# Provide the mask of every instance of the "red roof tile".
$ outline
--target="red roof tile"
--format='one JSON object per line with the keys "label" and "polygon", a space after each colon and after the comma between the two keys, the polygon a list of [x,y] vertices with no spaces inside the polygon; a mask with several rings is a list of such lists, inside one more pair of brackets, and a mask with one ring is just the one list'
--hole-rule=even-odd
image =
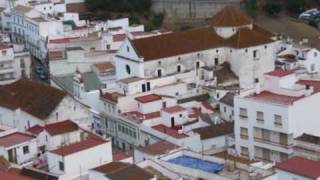
{"label": "red roof tile", "polygon": [[18,132],[15,132],[17,133],[13,133],[5,136],[0,137],[0,146],[5,147],[5,148],[13,146],[19,144],[29,141],[33,139],[35,139],[35,137],[30,135]]}
{"label": "red roof tile", "polygon": [[133,111],[131,112],[127,112],[123,114],[126,116],[130,116],[137,119],[142,120],[148,120],[160,117],[160,111],[153,112],[144,114],[137,111]]}
{"label": "red roof tile", "polygon": [[29,132],[33,134],[33,135],[37,135],[43,131],[44,129],[44,127],[39,125],[36,125],[32,127],[27,130]]}
{"label": "red roof tile", "polygon": [[71,154],[72,154],[85,150],[89,149],[102,144],[106,143],[108,141],[101,139],[103,138],[98,137],[94,135],[89,135],[86,140],[84,140],[80,142],[75,143],[65,146],[62,147],[55,150],[49,152],[62,156],[67,156]]}
{"label": "red roof tile", "polygon": [[0,177],[1,177],[0,179],[7,180],[35,180],[35,179],[28,177],[20,175],[16,173],[10,172],[0,171]]}
{"label": "red roof tile", "polygon": [[266,91],[262,91],[264,92],[250,96],[247,97],[251,99],[252,99],[269,103],[273,103],[283,105],[291,105],[296,101],[304,97],[304,96],[297,97],[291,96],[282,95],[271,93],[273,92]]}
{"label": "red roof tile", "polygon": [[113,157],[113,161],[118,161],[129,158],[130,157],[132,157],[130,155],[125,152],[121,151],[113,151],[112,155]]}
{"label": "red roof tile", "polygon": [[175,138],[179,139],[188,137],[189,136],[183,133],[179,134],[177,130],[166,126],[161,124],[160,125],[154,126],[152,128],[163,133]]}
{"label": "red roof tile", "polygon": [[145,147],[140,147],[141,150],[146,153],[154,155],[160,154],[164,154],[167,153],[172,150],[179,148],[180,147],[169,142],[162,140],[160,141],[159,141],[155,143]]}
{"label": "red roof tile", "polygon": [[11,84],[0,87],[0,106],[6,107],[6,108],[14,110],[19,108],[24,111],[40,119],[46,119],[60,103],[67,93],[61,90],[48,85],[43,83],[35,82],[26,79],[22,79]]}
{"label": "red roof tile", "polygon": [[104,94],[100,94],[101,97],[111,102],[116,103],[118,102],[118,98],[124,96],[124,95],[117,92],[111,92],[113,93],[105,92]]}
{"label": "red roof tile", "polygon": [[116,42],[120,42],[124,41],[127,36],[125,35],[127,34],[118,34],[111,36],[113,37],[113,41]]}
{"label": "red roof tile", "polygon": [[102,63],[97,63],[93,65],[96,67],[101,73],[101,71],[112,70],[115,68],[113,64],[110,62],[100,62]]}
{"label": "red roof tile", "polygon": [[320,176],[320,162],[318,161],[311,160],[300,157],[293,157],[283,162],[276,164],[275,168],[285,171],[295,174],[310,178],[315,179],[319,178]]}
{"label": "red roof tile", "polygon": [[162,99],[162,97],[158,95],[154,94],[150,94],[148,95],[140,96],[135,98],[135,100],[141,103],[147,103],[160,100]]}
{"label": "red roof tile", "polygon": [[275,70],[264,74],[271,76],[279,77],[283,77],[288,75],[293,74],[293,71],[287,71],[280,69],[276,69],[278,70]]}
{"label": "red roof tile", "polygon": [[66,121],[62,121],[45,125],[44,129],[52,136],[57,135],[68,133],[79,130],[79,126],[77,124],[70,120],[64,120]]}
{"label": "red roof tile", "polygon": [[308,85],[313,87],[315,92],[320,92],[320,81],[314,80],[300,80],[296,83],[299,84],[304,85]]}
{"label": "red roof tile", "polygon": [[231,6],[227,6],[224,8],[214,16],[213,17],[210,21],[210,25],[216,27],[232,27],[246,25],[251,24],[253,23],[253,19],[245,13],[243,12],[239,9],[235,7]]}
{"label": "red roof tile", "polygon": [[215,111],[214,107],[207,101],[203,101],[202,104],[206,109],[213,111]]}
{"label": "red roof tile", "polygon": [[187,110],[185,108],[178,105],[175,105],[177,106],[173,106],[168,108],[166,108],[162,110],[168,113],[175,113]]}

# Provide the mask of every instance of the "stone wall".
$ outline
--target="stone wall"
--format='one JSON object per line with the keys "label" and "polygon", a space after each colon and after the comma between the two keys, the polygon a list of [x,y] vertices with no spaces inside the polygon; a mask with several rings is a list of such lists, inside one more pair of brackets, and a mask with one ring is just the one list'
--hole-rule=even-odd
{"label": "stone wall", "polygon": [[227,5],[231,5],[233,6],[240,7],[240,5],[242,0],[153,0],[153,4],[152,7],[153,11],[158,13],[163,12],[165,12],[167,18],[174,18],[181,19],[188,18],[186,19],[195,18],[206,18],[211,17],[224,7]]}

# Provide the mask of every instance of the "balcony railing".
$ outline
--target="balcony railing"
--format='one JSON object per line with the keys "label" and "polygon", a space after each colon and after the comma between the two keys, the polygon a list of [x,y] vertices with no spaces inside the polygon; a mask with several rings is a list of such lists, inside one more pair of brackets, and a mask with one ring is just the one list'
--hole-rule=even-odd
{"label": "balcony railing", "polygon": [[241,139],[246,139],[247,140],[248,139],[248,135],[246,135],[240,134]]}
{"label": "balcony railing", "polygon": [[265,123],[264,122],[264,119],[260,118],[257,118],[256,121],[261,124]]}
{"label": "balcony railing", "polygon": [[270,140],[257,137],[254,137],[254,140],[257,142],[268,144],[270,145],[277,146],[288,149],[292,148],[294,144],[292,143],[288,144],[290,143],[284,143],[272,141]]}
{"label": "balcony railing", "polygon": [[248,116],[243,114],[241,114],[239,115],[240,119],[242,119],[247,120],[248,118]]}

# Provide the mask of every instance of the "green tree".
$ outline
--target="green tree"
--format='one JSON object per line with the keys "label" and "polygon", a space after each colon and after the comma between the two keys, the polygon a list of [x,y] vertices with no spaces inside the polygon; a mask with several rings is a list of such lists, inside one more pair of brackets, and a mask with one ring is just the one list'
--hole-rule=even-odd
{"label": "green tree", "polygon": [[288,11],[294,14],[298,14],[302,12],[305,8],[306,2],[305,4],[305,0],[287,0],[287,4],[286,7]]}
{"label": "green tree", "polygon": [[266,4],[264,6],[264,10],[265,10],[267,14],[272,16],[277,14],[282,10],[282,6],[281,2],[280,2],[277,0],[267,0]]}
{"label": "green tree", "polygon": [[246,0],[245,3],[245,7],[247,12],[250,16],[255,17],[257,14],[257,0]]}

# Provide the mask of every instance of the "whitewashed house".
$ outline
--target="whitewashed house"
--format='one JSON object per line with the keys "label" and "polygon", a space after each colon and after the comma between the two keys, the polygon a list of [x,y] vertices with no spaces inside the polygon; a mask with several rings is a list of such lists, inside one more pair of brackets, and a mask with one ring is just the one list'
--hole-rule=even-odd
{"label": "whitewashed house", "polygon": [[0,137],[0,154],[10,161],[12,163],[18,164],[19,165],[23,165],[30,164],[37,155],[38,152],[36,138],[33,136],[26,134],[18,132],[13,132],[15,133],[8,134]]}
{"label": "whitewashed house", "polygon": [[68,119],[81,123],[88,123],[88,109],[77,101],[73,99],[64,92],[60,90],[45,84],[22,79],[11,84],[0,87],[1,96],[0,97],[0,113],[2,121],[2,124],[16,128],[20,131],[24,131],[36,125],[43,125],[46,123],[55,122]]}
{"label": "whitewashed house", "polygon": [[235,119],[235,134],[236,150],[239,155],[245,156],[251,159],[256,159],[268,161],[282,161],[288,159],[293,155],[294,139],[304,133],[319,135],[319,129],[318,131],[319,122],[316,118],[318,111],[317,105],[320,100],[319,85],[319,81],[300,80],[292,71],[276,70],[265,74],[265,85],[261,87],[258,86],[250,91],[245,92],[235,97],[234,105]]}
{"label": "whitewashed house", "polygon": [[35,135],[36,135],[38,143],[38,147],[39,147],[44,150],[51,150],[56,149],[59,147],[78,142],[81,140],[81,132],[83,132],[76,123],[73,122],[69,120],[65,120],[63,121],[55,122],[48,124],[47,124],[43,127],[39,127],[39,125],[37,125],[28,129],[28,132],[30,132]]}
{"label": "whitewashed house", "polygon": [[89,135],[85,140],[64,146],[54,150],[47,152],[47,160],[50,173],[59,174],[59,179],[71,179],[86,175],[88,174],[88,170],[97,167],[106,163],[112,162],[112,156],[111,141],[104,140],[99,137],[93,135]]}

